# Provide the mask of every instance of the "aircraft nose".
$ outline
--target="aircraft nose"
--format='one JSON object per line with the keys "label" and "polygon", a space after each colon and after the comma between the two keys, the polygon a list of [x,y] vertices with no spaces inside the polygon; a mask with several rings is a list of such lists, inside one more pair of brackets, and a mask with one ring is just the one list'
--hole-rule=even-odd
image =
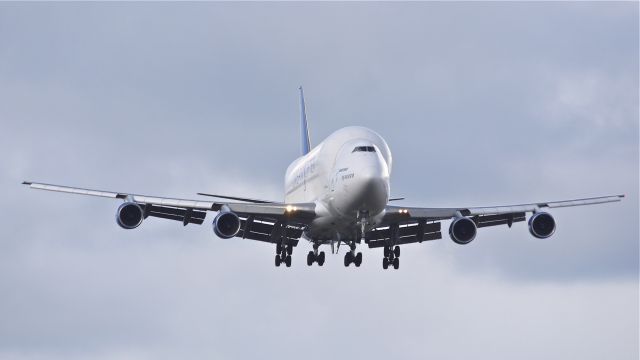
{"label": "aircraft nose", "polygon": [[374,187],[379,185],[383,180],[384,175],[378,167],[367,166],[363,166],[357,173],[357,177],[358,181],[363,188]]}
{"label": "aircraft nose", "polygon": [[369,181],[384,180],[388,179],[389,175],[388,167],[383,159],[379,155],[363,164],[360,170],[362,174],[363,179]]}
{"label": "aircraft nose", "polygon": [[379,177],[375,177],[371,176],[373,177],[368,177],[362,180],[362,188],[363,197],[367,202],[374,201],[377,203],[385,201],[388,199],[387,184],[385,180]]}
{"label": "aircraft nose", "polygon": [[356,177],[359,186],[357,186],[360,190],[359,198],[361,199],[362,203],[361,207],[368,210],[372,213],[376,213],[382,210],[386,204],[389,195],[388,180],[388,172],[384,163],[377,161],[375,163],[363,164],[363,166],[358,169]]}

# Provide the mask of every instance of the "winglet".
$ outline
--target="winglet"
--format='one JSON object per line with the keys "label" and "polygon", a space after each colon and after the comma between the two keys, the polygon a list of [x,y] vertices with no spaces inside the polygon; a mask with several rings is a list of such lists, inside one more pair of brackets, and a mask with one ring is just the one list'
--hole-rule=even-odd
{"label": "winglet", "polygon": [[304,97],[303,90],[302,86],[299,87],[300,97],[300,127],[301,151],[302,155],[308,154],[310,150],[310,142],[308,126],[306,117],[306,113]]}

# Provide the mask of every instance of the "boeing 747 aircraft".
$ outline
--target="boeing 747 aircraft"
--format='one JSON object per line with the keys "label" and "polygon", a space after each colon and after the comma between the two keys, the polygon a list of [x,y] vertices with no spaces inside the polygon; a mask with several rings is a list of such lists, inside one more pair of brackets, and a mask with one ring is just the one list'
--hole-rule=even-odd
{"label": "boeing 747 aircraft", "polygon": [[385,141],[378,133],[363,127],[348,127],[338,130],[316,146],[311,148],[306,117],[303,91],[300,86],[300,122],[301,156],[292,162],[285,174],[284,202],[199,193],[219,200],[212,201],[180,199],[95,190],[30,182],[23,183],[35,189],[119,199],[123,201],[116,211],[116,223],[124,229],[136,229],[148,216],[180,221],[184,224],[203,224],[208,211],[217,212],[212,224],[214,233],[220,238],[226,239],[236,237],[274,244],[276,249],[275,266],[291,266],[293,249],[302,238],[310,242],[313,249],[307,253],[307,265],[324,266],[325,252],[319,250],[321,245],[329,245],[335,254],[342,243],[349,248],[344,257],[344,265],[360,267],[363,253],[356,251],[358,245],[364,244],[370,248],[383,248],[382,267],[399,269],[400,245],[442,239],[441,226],[442,221],[450,221],[449,236],[456,244],[467,244],[475,239],[478,228],[505,225],[509,227],[528,218],[528,228],[532,236],[542,239],[550,237],[556,230],[555,220],[546,210],[552,208],[588,205],[620,201],[625,195],[619,195],[571,200],[502,206],[435,208],[392,206],[390,196],[391,151]]}

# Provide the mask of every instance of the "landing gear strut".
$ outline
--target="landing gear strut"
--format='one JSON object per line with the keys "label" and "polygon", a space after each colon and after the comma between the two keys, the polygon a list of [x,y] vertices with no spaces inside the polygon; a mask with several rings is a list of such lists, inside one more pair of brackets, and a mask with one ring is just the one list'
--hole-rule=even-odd
{"label": "landing gear strut", "polygon": [[292,245],[286,245],[279,243],[276,245],[275,266],[278,267],[283,263],[288,267],[290,267],[292,262],[291,256],[293,249]]}
{"label": "landing gear strut", "polygon": [[362,260],[362,254],[361,252],[355,253],[356,248],[355,243],[352,242],[350,245],[350,251],[348,251],[345,255],[344,259],[344,263],[345,267],[347,267],[352,263],[357,267],[361,266]]}
{"label": "landing gear strut", "polygon": [[325,261],[325,255],[324,251],[320,252],[318,250],[318,245],[314,245],[313,247],[313,251],[309,251],[308,255],[307,256],[307,265],[310,266],[316,261],[319,266],[323,266],[323,265]]}
{"label": "landing gear strut", "polygon": [[393,249],[389,246],[385,246],[384,248],[383,269],[388,269],[389,266],[393,266],[393,268],[397,270],[399,267],[400,247],[396,245]]}

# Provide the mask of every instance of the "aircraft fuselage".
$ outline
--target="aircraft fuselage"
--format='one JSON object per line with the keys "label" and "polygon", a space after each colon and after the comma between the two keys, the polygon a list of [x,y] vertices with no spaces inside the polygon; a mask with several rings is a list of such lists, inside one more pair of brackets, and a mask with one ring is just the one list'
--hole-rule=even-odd
{"label": "aircraft fuselage", "polygon": [[318,216],[304,233],[308,239],[317,242],[326,242],[334,240],[354,240],[361,236],[363,222],[366,232],[375,226],[377,218],[381,217],[388,202],[390,189],[389,182],[392,159],[388,145],[380,135],[370,129],[354,126],[337,130],[305,155],[297,159],[288,167],[285,177],[285,203],[312,202],[316,204],[316,212]]}

